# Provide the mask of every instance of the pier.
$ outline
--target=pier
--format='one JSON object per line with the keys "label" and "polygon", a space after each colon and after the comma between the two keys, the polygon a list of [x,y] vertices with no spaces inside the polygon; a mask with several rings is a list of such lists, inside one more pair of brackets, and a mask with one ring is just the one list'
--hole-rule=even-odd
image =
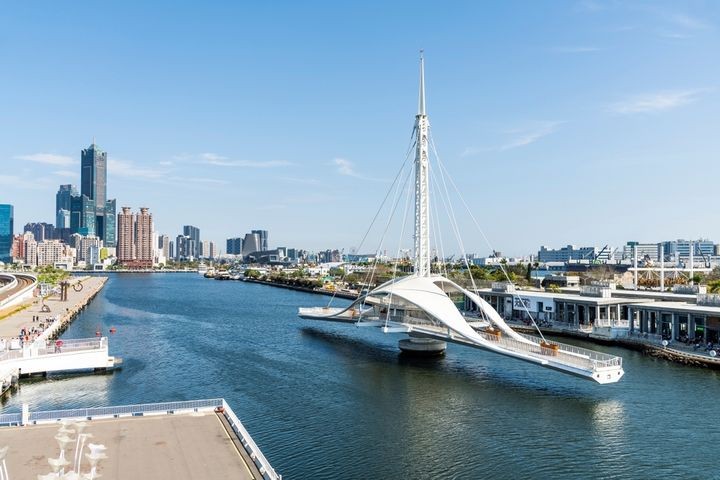
{"label": "pier", "polygon": [[107,281],[107,277],[82,277],[73,279],[69,282],[67,300],[62,300],[58,297],[38,298],[0,321],[0,394],[4,394],[19,381],[20,377],[34,375],[46,375],[51,373],[85,371],[102,371],[114,368],[121,363],[120,359],[109,355],[107,337],[99,337],[86,339],[56,340],[77,316],[95,297]]}

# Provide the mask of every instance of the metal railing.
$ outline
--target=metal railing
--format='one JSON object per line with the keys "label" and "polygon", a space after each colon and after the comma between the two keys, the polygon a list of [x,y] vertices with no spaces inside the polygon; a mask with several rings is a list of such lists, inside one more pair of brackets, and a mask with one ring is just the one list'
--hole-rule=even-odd
{"label": "metal railing", "polygon": [[0,426],[20,426],[22,419],[22,413],[11,413],[9,414],[0,414]]}
{"label": "metal railing", "polygon": [[629,328],[629,320],[625,319],[595,319],[594,326],[599,327],[627,328]]}
{"label": "metal railing", "polygon": [[241,441],[255,463],[263,477],[268,480],[281,480],[282,476],[277,474],[261,451],[243,425],[223,398],[222,405],[226,418],[237,435],[240,437]]}
{"label": "metal railing", "polygon": [[146,414],[169,413],[173,413],[177,411],[189,410],[196,411],[202,409],[211,409],[223,407],[224,399],[207,399],[205,400],[198,400],[144,404],[120,406],[44,411],[34,412],[30,412],[29,419],[31,423],[59,421],[65,419],[81,418],[88,419],[103,417],[140,416]]}
{"label": "metal railing", "polygon": [[491,342],[496,343],[506,349],[520,353],[525,353],[537,358],[548,360],[567,365],[571,365],[582,369],[594,371],[599,368],[616,367],[622,367],[622,358],[597,352],[579,347],[555,342],[550,343],[557,346],[558,350],[541,346],[542,339],[530,335],[520,334],[528,343],[504,336],[485,332],[478,332],[483,338]]}

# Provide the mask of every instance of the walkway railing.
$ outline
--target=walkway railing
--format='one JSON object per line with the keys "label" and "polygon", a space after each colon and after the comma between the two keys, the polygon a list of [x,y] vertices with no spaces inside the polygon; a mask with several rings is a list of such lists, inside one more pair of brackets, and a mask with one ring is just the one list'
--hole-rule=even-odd
{"label": "walkway railing", "polygon": [[41,347],[37,344],[25,344],[22,349],[8,350],[0,353],[0,362],[22,358],[31,358],[46,355],[102,349],[107,347],[107,337],[98,337],[100,338],[77,339],[64,339],[49,343],[42,342]]}
{"label": "walkway railing", "polygon": [[120,406],[60,410],[31,412],[28,420],[32,423],[57,422],[64,419],[81,418],[88,419],[108,417],[139,416],[150,414],[173,413],[177,411],[189,410],[196,411],[203,409],[212,409],[223,406],[223,399],[208,399],[202,400],[156,403]]}

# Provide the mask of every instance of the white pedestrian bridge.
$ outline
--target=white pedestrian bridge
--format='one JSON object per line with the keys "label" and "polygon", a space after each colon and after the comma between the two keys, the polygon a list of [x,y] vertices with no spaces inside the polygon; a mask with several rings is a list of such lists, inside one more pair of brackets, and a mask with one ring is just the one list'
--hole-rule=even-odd
{"label": "white pedestrian bridge", "polygon": [[[480,297],[442,276],[410,276],[390,281],[356,300],[344,308],[316,307],[298,309],[301,318],[354,324],[359,327],[378,327],[385,333],[409,334],[413,338],[423,338],[455,343],[489,351],[604,384],[615,383],[623,376],[622,358],[529,335],[521,334],[513,330],[491,306]],[[472,310],[461,310],[458,305],[472,305]]]}

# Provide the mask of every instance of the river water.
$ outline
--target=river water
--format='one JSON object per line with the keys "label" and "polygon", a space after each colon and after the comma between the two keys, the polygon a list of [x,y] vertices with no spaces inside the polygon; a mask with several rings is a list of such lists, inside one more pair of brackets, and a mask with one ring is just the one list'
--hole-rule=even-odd
{"label": "river water", "polygon": [[108,375],[62,376],[26,381],[4,406],[5,412],[18,411],[22,402],[38,410],[225,397],[277,471],[288,479],[332,478],[413,479],[500,479],[539,478],[574,479],[719,478],[720,423],[716,405],[720,398],[720,373],[677,365],[619,348],[590,347],[623,356],[626,375],[618,384],[603,386],[482,351],[450,344],[445,358],[430,360],[408,359],[399,355],[397,345],[400,336],[344,325],[297,319],[297,306],[324,306],[330,298],[243,282],[207,280],[196,274],[112,274],[105,288],[64,334],[66,338],[93,337],[97,329],[118,328],[111,338],[111,353],[125,359],[122,370]]}

